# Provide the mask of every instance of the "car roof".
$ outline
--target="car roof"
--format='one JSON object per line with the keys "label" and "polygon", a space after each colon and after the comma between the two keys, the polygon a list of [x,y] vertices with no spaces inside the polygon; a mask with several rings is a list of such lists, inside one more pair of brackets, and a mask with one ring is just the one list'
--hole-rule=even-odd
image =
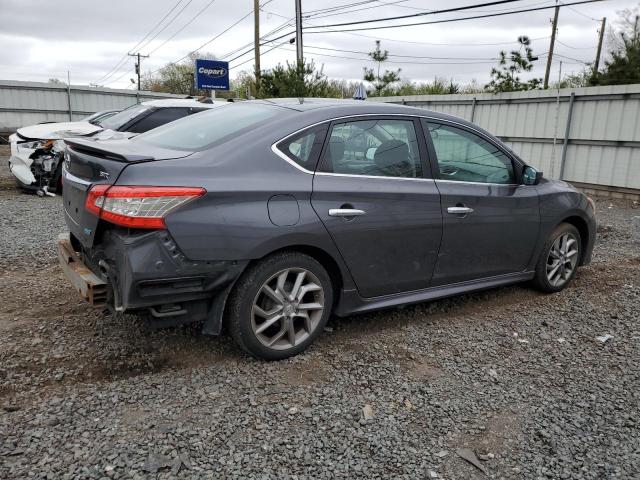
{"label": "car roof", "polygon": [[158,108],[181,107],[206,108],[215,108],[227,104],[227,101],[214,101],[211,103],[207,103],[201,102],[195,99],[175,98],[165,99],[152,100],[141,102],[142,105],[154,107]]}
{"label": "car roof", "polygon": [[428,117],[438,119],[454,121],[477,129],[479,128],[462,118],[430,110],[393,103],[387,103],[375,101],[367,101],[347,99],[317,98],[276,98],[257,100],[252,102],[272,105],[300,112],[316,113],[327,118],[335,118],[353,115],[360,115],[364,114],[371,115],[395,115],[399,114]]}

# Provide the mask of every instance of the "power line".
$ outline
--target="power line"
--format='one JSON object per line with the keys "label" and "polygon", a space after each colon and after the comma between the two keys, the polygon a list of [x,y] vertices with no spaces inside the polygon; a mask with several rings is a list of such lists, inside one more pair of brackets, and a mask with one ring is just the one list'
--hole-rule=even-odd
{"label": "power line", "polygon": [[577,47],[569,45],[557,39],[556,38],[556,42],[568,48],[570,48],[576,50],[592,50],[596,48],[597,47],[596,45],[592,46],[584,47]]}
{"label": "power line", "polygon": [[114,80],[113,79],[110,81],[104,84],[104,86],[107,86],[117,82],[123,78],[125,76],[130,73],[127,65],[127,70],[126,70]]}
{"label": "power line", "polygon": [[[415,41],[368,35],[360,33],[356,33],[348,31],[335,31],[331,30],[323,31],[311,31],[307,30],[304,34],[318,34],[341,33],[345,33],[349,35],[395,43],[413,44],[418,45],[437,46],[460,47],[498,46],[505,45],[512,45],[518,42],[513,40],[503,42],[475,43],[445,43],[433,42]],[[287,24],[294,20],[294,18],[290,18],[275,12],[265,10],[266,13],[290,20],[284,24]],[[530,38],[531,41],[546,40],[550,38],[550,36],[546,36],[542,37]],[[310,27],[316,27],[319,25],[315,25],[305,20],[304,23]],[[233,52],[239,51],[249,45],[248,43],[247,45],[239,48]],[[415,8],[419,7],[411,7]]]}
{"label": "power line", "polygon": [[[294,19],[292,18],[286,22],[268,32],[260,37],[260,40],[265,40],[268,36],[272,35],[281,31],[288,26]],[[253,41],[243,45],[235,49],[220,56],[223,59],[233,55],[240,51],[245,49],[253,45]],[[264,43],[261,43],[260,46],[264,45]]]}
{"label": "power line", "polygon": [[[285,37],[293,35],[296,32],[289,32],[274,39],[268,40],[260,44],[261,46],[278,40]],[[247,50],[231,59],[230,62],[242,57],[243,56],[252,52],[254,48],[248,48]],[[511,44],[516,43],[512,41],[510,42],[504,42],[481,44],[479,45],[500,45]],[[330,29],[329,31],[323,32],[319,31],[315,32],[311,31],[307,31],[307,33],[314,33],[318,34],[329,33],[334,33]],[[236,53],[242,49],[250,46],[252,44],[247,44],[247,45],[236,50],[230,54]],[[379,37],[373,37],[361,34],[351,34],[354,35],[379,39]],[[286,22],[285,23],[275,30],[280,30],[290,22]],[[550,37],[539,37],[532,40],[539,40],[548,38]],[[416,42],[414,43],[427,44],[432,45],[425,42]],[[456,46],[461,46],[464,44],[456,44]],[[358,53],[362,53],[367,54],[367,52],[355,52]],[[447,45],[445,44],[434,44],[437,45]],[[412,57],[406,56],[408,58],[416,58]],[[315,47],[318,48],[323,48],[321,47]],[[402,63],[400,62],[394,62],[397,63]],[[290,21],[293,19],[288,19]]]}
{"label": "power line", "polygon": [[568,8],[568,9],[579,15],[584,17],[585,18],[598,22],[602,21],[600,20],[602,19],[597,19],[589,16],[568,5],[561,2],[560,3],[561,5],[569,7]]}
{"label": "power line", "polygon": [[[348,32],[385,29],[435,24],[454,22],[468,20],[485,18],[537,11],[545,10],[556,7],[552,5],[553,6],[548,6],[524,9],[506,12],[490,14],[439,20],[406,24],[385,25],[344,29],[325,30],[328,32],[332,32],[336,33],[341,32]],[[585,4],[605,1],[603,0],[584,0],[566,4],[560,6],[563,6]],[[327,28],[332,27],[329,25],[318,25],[310,28]],[[305,33],[312,33],[308,31]]]}
{"label": "power line", "polygon": [[[317,34],[340,33],[345,33],[371,39],[392,42],[412,44],[434,46],[463,47],[490,46],[512,45],[518,41],[497,42],[491,43],[475,43],[471,44],[463,43],[443,43],[427,42],[403,40],[394,39],[368,35],[358,34],[351,32],[317,31],[308,31],[304,34]],[[531,38],[530,41],[545,40],[550,39],[550,36]]]}
{"label": "power line", "polygon": [[[195,49],[191,51],[182,57],[176,60],[172,61],[165,65],[149,73],[148,75],[152,75],[157,72],[168,66],[173,65],[187,58],[192,54],[198,51],[204,47],[208,45],[227,32],[253,14],[253,8],[252,10],[232,24],[216,35]],[[274,0],[268,0],[260,6],[263,7]]]}
{"label": "power line", "polygon": [[149,52],[148,55],[151,55],[184,30],[188,26],[192,23],[198,18],[199,18],[201,14],[209,8],[216,0],[211,0],[199,11],[185,24],[181,28],[175,32],[170,36],[162,43],[158,46]]}
{"label": "power line", "polygon": [[127,60],[129,52],[134,50],[147,39],[147,38],[182,2],[184,0],[178,0],[168,12],[147,32],[147,34],[130,49],[126,52],[111,70],[97,80],[95,83],[103,82],[116,73],[123,62]]}
{"label": "power line", "polygon": [[[384,63],[403,64],[408,64],[415,65],[413,64],[428,65],[456,65],[479,64],[487,64],[494,63],[495,60],[487,61],[478,61],[456,62],[432,62],[410,61],[398,61],[388,60]],[[366,59],[356,57],[346,56],[327,54],[312,52],[316,55],[325,57],[347,59],[361,61]],[[291,49],[283,48],[283,50],[292,51],[296,51]]]}
{"label": "power line", "polygon": [[[262,55],[263,56],[269,53],[274,50],[278,49],[284,45],[289,43],[288,40],[287,40],[263,52]],[[252,60],[250,57],[249,59],[245,61],[230,68],[237,68],[251,61]]]}
{"label": "power line", "polygon": [[588,65],[590,62],[578,59],[568,56],[556,53],[554,55],[559,57],[575,61],[585,65]]}
{"label": "power line", "polygon": [[165,30],[170,25],[178,18],[187,7],[191,4],[193,0],[188,0],[186,4],[184,4],[182,8],[165,24],[163,28],[162,28],[152,37],[137,49],[140,50],[146,47]]}
{"label": "power line", "polygon": [[[429,42],[417,41],[394,39],[377,36],[368,35],[361,33],[357,33],[349,31],[343,31],[348,35],[355,36],[377,40],[381,40],[390,42],[411,44],[435,46],[469,47],[484,46],[488,46],[511,45],[517,42],[514,41],[487,43],[475,43],[471,44],[467,43],[461,43],[457,44],[445,43]],[[333,33],[333,31],[329,30],[325,32],[319,31],[309,31],[308,28],[306,34],[320,34]],[[550,35],[545,37],[532,38],[531,41],[549,39]],[[311,27],[316,27],[319,25],[314,25],[307,21],[306,23]],[[417,6],[412,8],[418,8]]]}
{"label": "power line", "polygon": [[[490,60],[495,61],[500,59],[497,57],[486,57],[482,58],[474,57],[442,57],[424,56],[408,55],[392,54],[388,54],[389,57],[406,58],[424,59],[439,60]],[[314,46],[310,45],[306,48],[313,48],[323,50],[347,53],[363,54],[368,56],[371,52],[348,50],[338,49],[326,47]]]}
{"label": "power line", "polygon": [[386,21],[399,20],[424,16],[429,15],[436,15],[445,13],[449,13],[473,9],[473,8],[503,4],[512,3],[522,0],[495,0],[495,1],[459,7],[440,10],[426,11],[414,14],[397,16],[375,19],[363,20],[333,24],[322,25],[316,26],[319,28],[323,28],[338,27],[356,25],[371,23],[376,23]]}
{"label": "power line", "polygon": [[[355,8],[354,9],[355,5],[338,7],[328,13],[323,14],[323,13],[310,14],[304,15],[304,18],[313,18],[318,19],[325,18],[338,15],[343,15],[348,13],[352,13],[364,10],[370,10],[375,8],[379,8],[393,6],[404,6],[399,4],[409,0],[396,0],[395,2],[389,3],[381,3],[381,4]],[[418,10],[424,11],[424,8],[414,7],[417,11]],[[346,8],[354,8],[351,11]],[[375,2],[379,2],[379,0],[374,0]]]}
{"label": "power line", "polygon": [[[378,2],[378,0],[361,0],[363,1],[355,2],[350,4],[342,5],[336,5],[331,7],[309,10],[306,11],[306,15],[320,14],[328,12],[333,11],[369,4]],[[404,1],[409,1],[407,0],[401,0]]]}
{"label": "power line", "polygon": [[[338,15],[342,15],[346,13],[351,13],[363,10],[370,10],[370,9],[388,6],[395,6],[407,8],[424,12],[425,10],[423,7],[417,7],[398,4],[409,0],[397,0],[399,1],[388,3],[382,3],[379,5],[359,8],[343,12],[331,13],[324,15],[310,15],[309,18],[320,19]],[[492,9],[484,10],[486,9],[476,10],[475,8],[467,11],[471,13],[478,13],[501,12],[508,11],[508,9]],[[531,7],[541,5],[548,3],[551,0],[544,0],[539,2],[534,3],[524,6]],[[427,14],[442,13],[432,10],[427,10]]]}

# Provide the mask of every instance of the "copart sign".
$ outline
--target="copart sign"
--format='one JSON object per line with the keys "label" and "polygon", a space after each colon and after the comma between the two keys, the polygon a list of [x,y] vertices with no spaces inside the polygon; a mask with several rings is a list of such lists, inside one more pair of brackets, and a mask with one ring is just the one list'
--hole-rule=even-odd
{"label": "copart sign", "polygon": [[197,89],[229,90],[229,71],[228,62],[197,59],[196,62],[196,70],[195,74]]}

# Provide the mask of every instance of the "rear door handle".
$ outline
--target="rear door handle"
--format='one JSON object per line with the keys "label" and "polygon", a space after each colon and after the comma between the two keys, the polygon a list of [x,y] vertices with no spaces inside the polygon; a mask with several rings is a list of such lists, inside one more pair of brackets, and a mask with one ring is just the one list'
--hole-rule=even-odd
{"label": "rear door handle", "polygon": [[333,217],[348,217],[361,216],[367,213],[363,210],[358,209],[340,208],[335,209],[329,209],[328,214]]}
{"label": "rear door handle", "polygon": [[448,207],[446,211],[450,214],[469,214],[474,212],[473,208],[468,207],[457,206],[453,207]]}

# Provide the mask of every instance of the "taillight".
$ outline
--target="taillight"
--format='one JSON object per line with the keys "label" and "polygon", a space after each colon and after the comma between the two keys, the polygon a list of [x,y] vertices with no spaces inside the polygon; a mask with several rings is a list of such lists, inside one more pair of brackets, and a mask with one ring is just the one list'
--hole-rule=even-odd
{"label": "taillight", "polygon": [[126,227],[152,229],[166,229],[164,218],[172,211],[201,196],[206,192],[204,188],[190,187],[127,186],[95,185],[89,190],[85,203],[85,208],[92,213],[109,222]]}

